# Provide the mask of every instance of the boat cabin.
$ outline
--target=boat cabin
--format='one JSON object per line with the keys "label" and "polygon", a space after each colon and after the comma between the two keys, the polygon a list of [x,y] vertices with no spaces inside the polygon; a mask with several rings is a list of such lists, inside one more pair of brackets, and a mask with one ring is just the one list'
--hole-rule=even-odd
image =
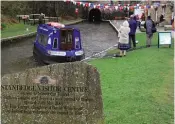
{"label": "boat cabin", "polygon": [[79,29],[71,26],[66,26],[60,23],[52,22],[50,22],[46,24],[42,24],[38,26],[36,39],[34,43],[34,48],[33,52],[34,56],[38,58],[44,62],[45,63],[50,63],[70,61],[79,61],[83,59],[85,55],[84,56],[84,51],[82,48],[81,38],[80,31]]}

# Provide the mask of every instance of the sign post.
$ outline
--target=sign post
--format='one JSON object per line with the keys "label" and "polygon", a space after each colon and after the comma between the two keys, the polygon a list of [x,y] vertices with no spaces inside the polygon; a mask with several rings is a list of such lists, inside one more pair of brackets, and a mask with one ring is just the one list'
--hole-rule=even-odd
{"label": "sign post", "polygon": [[160,45],[169,45],[169,49],[171,47],[172,39],[172,37],[171,32],[158,32],[158,47],[159,49]]}

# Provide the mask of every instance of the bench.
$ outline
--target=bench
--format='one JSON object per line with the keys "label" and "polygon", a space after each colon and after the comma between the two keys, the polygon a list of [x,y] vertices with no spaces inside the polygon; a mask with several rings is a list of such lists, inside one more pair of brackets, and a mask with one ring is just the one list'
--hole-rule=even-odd
{"label": "bench", "polygon": [[168,30],[172,30],[172,25],[164,25],[164,29],[165,31]]}
{"label": "bench", "polygon": [[60,17],[45,17],[45,19],[48,19],[50,21],[58,22],[62,21],[62,18]]}

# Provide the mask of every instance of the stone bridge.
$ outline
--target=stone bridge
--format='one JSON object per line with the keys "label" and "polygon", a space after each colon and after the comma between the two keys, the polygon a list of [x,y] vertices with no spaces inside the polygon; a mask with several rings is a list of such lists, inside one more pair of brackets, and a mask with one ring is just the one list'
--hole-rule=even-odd
{"label": "stone bridge", "polygon": [[[88,8],[88,19],[90,22],[94,21],[98,21],[96,22],[103,20],[101,19],[106,20],[112,20],[116,17],[114,16],[123,17],[123,20],[126,15],[127,17],[127,13],[120,11],[111,11],[107,10],[106,13],[103,9],[95,8]],[[104,5],[104,2],[103,3]]]}
{"label": "stone bridge", "polygon": [[[128,13],[123,11],[117,11],[113,12],[110,14],[106,14],[108,16],[104,17],[105,14],[104,11],[100,9],[96,8],[88,8],[88,19],[90,22],[95,21],[101,21],[102,19],[107,20],[113,20],[115,16],[120,17],[124,19],[124,17],[128,16],[132,13]],[[171,10],[171,6],[167,4],[166,6],[165,8],[161,6],[160,6],[156,9],[155,7],[151,8],[148,9],[148,15],[151,15],[152,19],[156,22],[159,22],[161,14],[163,14],[165,19],[167,23],[170,23],[171,22],[171,18],[172,12],[174,10]],[[94,4],[108,4],[111,2],[109,1],[105,1],[101,2],[94,2]],[[166,4],[164,1],[159,2],[162,4]],[[151,2],[150,4],[152,4]],[[146,16],[147,18],[147,15]]]}

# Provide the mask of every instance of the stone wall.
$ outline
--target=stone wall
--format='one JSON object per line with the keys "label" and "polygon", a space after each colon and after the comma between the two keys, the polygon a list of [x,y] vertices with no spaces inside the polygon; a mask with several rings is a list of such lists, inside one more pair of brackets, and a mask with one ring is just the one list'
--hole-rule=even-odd
{"label": "stone wall", "polygon": [[[156,18],[156,12],[154,6],[153,8],[149,8],[148,11],[148,12],[151,16],[151,17],[155,22],[159,22],[161,14],[163,14],[165,19],[164,23],[163,21],[164,25],[166,24],[170,24],[172,16],[172,11],[174,10],[171,10],[171,8],[170,4],[167,4],[167,1],[161,1],[161,3],[159,4],[161,4],[157,9],[157,21]],[[166,5],[165,10],[163,10],[162,5],[162,4]]]}

